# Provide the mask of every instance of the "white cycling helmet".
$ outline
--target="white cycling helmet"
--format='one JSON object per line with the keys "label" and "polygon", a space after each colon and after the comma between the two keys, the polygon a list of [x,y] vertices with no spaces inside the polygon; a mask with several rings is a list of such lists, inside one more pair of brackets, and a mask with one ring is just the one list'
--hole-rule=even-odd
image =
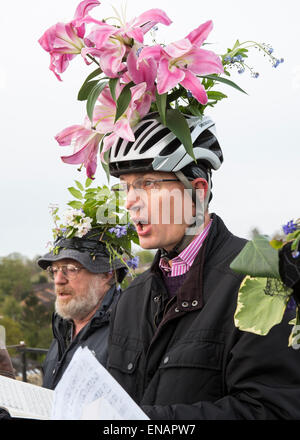
{"label": "white cycling helmet", "polygon": [[[157,113],[150,113],[134,128],[135,142],[129,142],[120,138],[115,142],[110,151],[109,169],[111,175],[118,177],[123,174],[152,171],[171,172],[175,173],[182,170],[190,164],[195,163],[191,156],[186,152],[185,148],[177,137],[165,126],[160,123]],[[198,164],[209,170],[213,169],[216,170],[220,167],[223,161],[223,155],[217,139],[215,125],[211,118],[205,115],[201,118],[187,115],[186,119],[190,128],[193,146],[194,154]]]}

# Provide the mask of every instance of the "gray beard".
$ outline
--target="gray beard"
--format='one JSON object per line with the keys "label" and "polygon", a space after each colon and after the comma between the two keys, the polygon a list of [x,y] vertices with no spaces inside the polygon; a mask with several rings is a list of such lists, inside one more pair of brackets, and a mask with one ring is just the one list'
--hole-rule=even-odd
{"label": "gray beard", "polygon": [[70,320],[81,321],[85,319],[97,306],[101,297],[93,284],[90,284],[88,291],[82,295],[78,296],[74,296],[67,301],[66,303],[57,296],[55,303],[55,310],[62,318]]}

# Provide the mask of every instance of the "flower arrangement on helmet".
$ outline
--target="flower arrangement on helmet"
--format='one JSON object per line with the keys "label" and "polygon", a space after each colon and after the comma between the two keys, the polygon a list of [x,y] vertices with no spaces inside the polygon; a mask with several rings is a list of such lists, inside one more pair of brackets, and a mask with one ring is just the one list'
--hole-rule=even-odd
{"label": "flower arrangement on helmet", "polygon": [[[124,201],[121,193],[113,192],[106,186],[90,187],[93,181],[87,177],[84,185],[75,179],[76,187],[67,188],[75,200],[68,202],[69,208],[60,215],[58,206],[50,205],[50,211],[54,224],[54,228],[52,229],[54,242],[48,243],[50,247],[49,251],[57,254],[60,249],[60,243],[64,243],[62,239],[83,238],[88,234],[88,239],[92,240],[96,238],[104,244],[111,260],[120,259],[126,266],[132,276],[134,276],[134,271],[138,266],[138,257],[134,256],[132,252],[132,243],[139,244],[138,236],[134,226],[130,221],[128,217],[128,213],[124,207]],[[94,252],[91,246],[91,257]]]}
{"label": "flower arrangement on helmet", "polygon": [[[97,68],[88,75],[80,89],[77,97],[79,101],[86,101],[86,116],[83,123],[67,127],[55,137],[60,146],[73,146],[74,150],[73,154],[61,157],[64,163],[84,165],[88,177],[92,179],[96,171],[99,151],[102,165],[108,175],[107,165],[110,148],[120,137],[132,143],[135,139],[133,129],[144,116],[150,112],[158,112],[160,122],[169,128],[183,144],[188,154],[195,160],[189,126],[183,114],[193,115],[201,117],[208,106],[212,106],[228,96],[214,89],[215,85],[221,83],[231,86],[245,93],[239,86],[228,78],[234,67],[240,74],[248,69],[253,77],[257,78],[258,74],[246,61],[249,49],[254,47],[260,50],[271,62],[275,68],[283,61],[274,57],[273,48],[269,45],[248,41],[240,43],[238,39],[232,49],[227,49],[225,54],[219,55],[202,47],[213,27],[211,20],[201,24],[180,40],[166,45],[158,44],[146,45],[144,39],[147,32],[156,30],[156,24],[171,25],[172,21],[165,12],[159,9],[150,9],[134,19],[128,21],[117,12],[115,17],[101,20],[95,19],[89,15],[90,10],[101,4],[98,0],[84,0],[77,6],[73,20],[68,23],[58,23],[47,30],[39,40],[40,45],[50,54],[50,68],[59,80],[73,58],[80,54],[87,65],[96,64]],[[87,32],[89,24],[92,28]]]}
{"label": "flower arrangement on helmet", "polygon": [[258,236],[248,242],[230,266],[235,271],[246,275],[241,286],[238,296],[237,308],[235,314],[235,324],[239,329],[262,335],[266,335],[274,325],[280,323],[287,308],[296,310],[296,317],[289,323],[293,325],[288,344],[299,348],[300,328],[300,217],[297,221],[292,220],[282,227],[283,236],[278,239],[270,239],[265,236]]}

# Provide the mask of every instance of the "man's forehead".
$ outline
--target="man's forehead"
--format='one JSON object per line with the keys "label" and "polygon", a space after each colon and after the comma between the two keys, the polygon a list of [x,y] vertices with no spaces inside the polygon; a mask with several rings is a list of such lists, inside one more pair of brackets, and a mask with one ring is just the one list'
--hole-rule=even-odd
{"label": "man's forehead", "polygon": [[152,171],[145,173],[134,173],[122,175],[120,176],[120,180],[123,181],[131,182],[141,178],[148,179],[146,178],[153,179],[172,178],[174,178],[174,174],[170,172],[171,173],[165,172],[157,172],[155,171],[151,172]]}

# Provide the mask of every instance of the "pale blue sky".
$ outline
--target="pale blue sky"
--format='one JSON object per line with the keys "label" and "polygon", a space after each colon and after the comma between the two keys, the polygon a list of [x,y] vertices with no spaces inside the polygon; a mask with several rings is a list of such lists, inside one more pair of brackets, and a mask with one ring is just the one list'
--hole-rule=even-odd
{"label": "pale blue sky", "polygon": [[[230,97],[208,113],[215,119],[225,158],[223,167],[213,175],[214,195],[210,210],[221,215],[232,232],[246,237],[255,225],[264,234],[273,234],[284,223],[299,216],[299,132],[300,68],[299,49],[300,33],[298,20],[300,9],[298,0],[277,1],[272,2],[257,0],[243,2],[236,0],[192,1],[184,2],[177,0],[152,0],[151,7],[163,8],[174,22],[169,28],[158,27],[157,41],[167,43],[182,38],[204,21],[212,19],[215,27],[208,39],[221,54],[238,38],[242,41],[251,39],[272,44],[276,56],[286,60],[275,70],[260,54],[253,53],[249,61],[260,73],[259,79],[253,79],[247,74],[231,76],[235,81],[248,92],[248,97],[230,88],[221,88]],[[2,4],[0,21],[1,45],[0,74],[0,103],[1,145],[0,177],[1,181],[0,257],[12,252],[20,252],[30,257],[45,252],[45,244],[51,237],[52,222],[47,209],[50,203],[57,203],[64,209],[69,197],[66,187],[73,185],[74,179],[84,180],[84,173],[79,174],[74,166],[63,164],[60,159],[60,150],[53,136],[69,125],[83,122],[84,105],[76,101],[77,92],[89,70],[78,56],[70,65],[60,84],[48,69],[49,57],[36,42],[47,28],[59,21],[68,21],[72,18],[78,2],[74,0],[43,2],[37,0],[17,1]],[[149,2],[145,0],[128,0],[128,19],[149,9]],[[111,14],[110,3],[118,6],[119,2],[102,0],[102,5],[91,12],[94,17],[102,18]],[[105,183],[106,179],[99,166],[97,177],[98,183]]]}

